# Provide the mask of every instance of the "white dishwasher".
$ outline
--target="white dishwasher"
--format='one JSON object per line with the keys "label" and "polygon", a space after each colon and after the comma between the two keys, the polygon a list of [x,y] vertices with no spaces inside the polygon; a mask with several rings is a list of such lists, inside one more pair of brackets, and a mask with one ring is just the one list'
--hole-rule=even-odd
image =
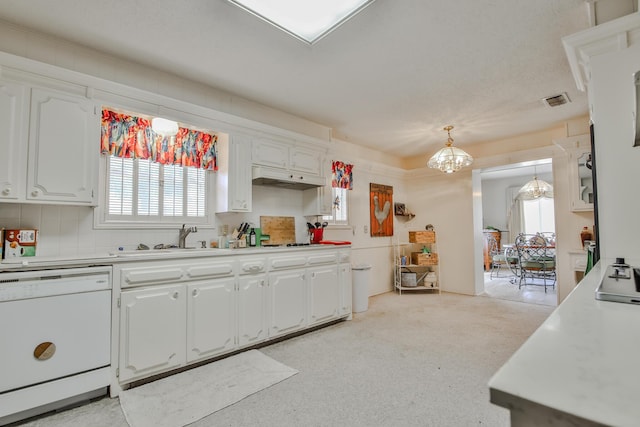
{"label": "white dishwasher", "polygon": [[50,410],[62,404],[68,404],[91,395],[104,394],[109,382],[111,312],[111,266],[0,273],[0,420],[0,425]]}

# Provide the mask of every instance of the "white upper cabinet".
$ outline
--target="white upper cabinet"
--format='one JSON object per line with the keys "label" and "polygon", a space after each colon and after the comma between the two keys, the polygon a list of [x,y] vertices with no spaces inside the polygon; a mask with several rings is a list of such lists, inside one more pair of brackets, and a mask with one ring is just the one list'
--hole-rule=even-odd
{"label": "white upper cabinet", "polygon": [[24,166],[26,157],[27,135],[26,118],[28,113],[25,109],[27,105],[27,88],[18,84],[0,81],[0,151],[2,155],[0,159],[0,200],[7,201],[16,201],[20,198],[24,199],[25,183]]}
{"label": "white upper cabinet", "polygon": [[300,172],[310,175],[321,176],[321,168],[323,156],[323,150],[316,150],[309,148],[297,146],[292,143],[286,143],[264,138],[257,138],[253,140],[252,153],[252,164]]}
{"label": "white upper cabinet", "polygon": [[232,134],[226,138],[218,141],[218,171],[216,175],[216,212],[251,212],[252,208],[251,140],[248,136]]}
{"label": "white upper cabinet", "polygon": [[261,165],[284,169],[288,169],[289,165],[289,147],[287,144],[263,138],[257,138],[253,140],[252,153],[252,164]]}
{"label": "white upper cabinet", "polygon": [[[96,204],[96,186],[98,169],[100,118],[95,111],[93,101],[78,93],[86,92],[86,88],[47,80],[58,88],[50,89],[26,83],[0,81],[0,148],[3,154],[0,161],[0,200],[12,202],[84,205],[91,206]],[[64,90],[68,85],[69,91]]]}
{"label": "white upper cabinet", "polygon": [[562,147],[568,154],[568,170],[570,194],[571,206],[571,211],[593,211],[594,207],[593,198],[594,191],[592,173],[592,158],[590,140],[590,134],[585,134],[554,141],[557,145]]}
{"label": "white upper cabinet", "polygon": [[300,147],[290,147],[289,153],[290,167],[291,170],[303,172],[310,174],[321,176],[321,167],[323,159],[322,153],[316,150],[308,149]]}
{"label": "white upper cabinet", "polygon": [[95,111],[93,102],[87,98],[46,89],[33,88],[31,96],[27,189],[26,199],[36,202],[41,201],[91,205],[95,204],[95,182],[98,168],[99,136],[99,116]]}
{"label": "white upper cabinet", "polygon": [[303,216],[327,216],[332,215],[333,200],[332,193],[331,180],[329,174],[331,167],[325,157],[321,161],[315,160],[321,167],[321,176],[327,175],[326,184],[322,187],[307,189],[303,191]]}

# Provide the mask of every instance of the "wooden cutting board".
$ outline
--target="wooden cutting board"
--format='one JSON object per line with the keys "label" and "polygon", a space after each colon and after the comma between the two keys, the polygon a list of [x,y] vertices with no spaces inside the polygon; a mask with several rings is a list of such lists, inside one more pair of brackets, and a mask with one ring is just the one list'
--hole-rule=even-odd
{"label": "wooden cutting board", "polygon": [[292,243],[296,243],[295,228],[295,217],[271,216],[261,216],[260,218],[261,232],[263,236],[266,235],[270,236],[269,240],[263,240],[261,244],[275,245]]}

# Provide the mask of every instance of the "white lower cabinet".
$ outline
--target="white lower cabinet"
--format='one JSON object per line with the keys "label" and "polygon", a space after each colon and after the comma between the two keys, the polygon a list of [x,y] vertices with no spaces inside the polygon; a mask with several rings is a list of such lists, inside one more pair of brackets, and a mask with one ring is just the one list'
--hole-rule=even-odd
{"label": "white lower cabinet", "polygon": [[238,328],[239,346],[242,347],[256,344],[265,340],[268,338],[267,316],[267,297],[268,293],[267,278],[266,274],[259,274],[254,276],[240,277],[239,281],[238,304]]}
{"label": "white lower cabinet", "polygon": [[119,375],[120,382],[127,382],[179,367],[185,363],[186,298],[184,285],[163,285],[121,292]]}
{"label": "white lower cabinet", "polygon": [[307,310],[307,289],[305,277],[305,269],[294,269],[270,273],[269,276],[269,285],[270,289],[269,300],[270,315],[269,332],[269,337],[275,337],[299,330],[306,326]]}
{"label": "white lower cabinet", "polygon": [[340,305],[340,285],[338,277],[338,266],[334,264],[330,265],[308,268],[309,312],[309,326],[313,326],[337,318]]}
{"label": "white lower cabinet", "polygon": [[237,294],[235,290],[235,278],[231,278],[210,280],[187,285],[187,336],[186,340],[187,348],[186,360],[188,363],[198,361],[231,351],[236,348],[236,302]]}
{"label": "white lower cabinet", "polygon": [[253,346],[272,339],[351,315],[351,270],[347,251],[341,249],[339,257],[335,249],[293,252],[269,256],[236,255],[213,261],[203,258],[183,263],[139,262],[114,267],[114,276],[117,280],[116,298],[119,302],[113,313],[119,312],[119,327],[114,330],[113,345],[117,346],[118,364],[112,385],[112,396],[116,396],[123,385],[148,377],[229,353],[241,348]]}

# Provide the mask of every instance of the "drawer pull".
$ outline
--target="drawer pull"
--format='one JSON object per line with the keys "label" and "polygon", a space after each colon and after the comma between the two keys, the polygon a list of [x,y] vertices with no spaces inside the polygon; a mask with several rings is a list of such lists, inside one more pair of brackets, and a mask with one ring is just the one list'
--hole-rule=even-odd
{"label": "drawer pull", "polygon": [[56,345],[51,342],[43,342],[36,346],[33,353],[34,358],[38,360],[43,361],[50,359],[54,355],[56,351]]}

